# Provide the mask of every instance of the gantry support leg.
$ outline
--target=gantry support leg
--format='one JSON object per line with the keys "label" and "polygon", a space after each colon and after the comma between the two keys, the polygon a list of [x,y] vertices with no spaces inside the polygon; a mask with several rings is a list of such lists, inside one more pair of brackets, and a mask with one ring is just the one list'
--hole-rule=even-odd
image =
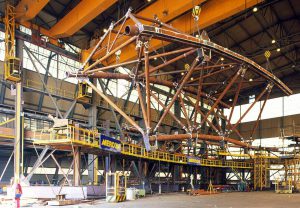
{"label": "gantry support leg", "polygon": [[14,142],[14,183],[19,183],[20,181],[20,176],[22,173],[22,160],[23,132],[23,122],[22,103],[22,84],[20,83],[16,83],[16,87],[15,108],[16,111],[15,116],[15,137],[16,135]]}
{"label": "gantry support leg", "polygon": [[[96,185],[98,184],[98,155],[88,154],[88,179],[91,184]],[[99,96],[97,93],[93,92],[92,99],[92,106],[88,109],[89,113],[89,125],[92,129],[96,129],[97,125],[97,114],[98,116],[97,109],[97,100],[99,100]],[[95,84],[97,80],[96,79],[92,79],[94,85]],[[109,129],[109,125],[108,128],[106,129]]]}
{"label": "gantry support leg", "polygon": [[80,186],[81,182],[80,171],[81,170],[80,167],[81,160],[80,147],[74,147],[74,150],[73,155],[74,159],[73,176],[73,180],[74,186]]}
{"label": "gantry support leg", "polygon": [[108,171],[115,172],[116,170],[116,157],[113,155],[108,155],[110,156],[106,156],[105,159],[105,172],[110,172]]}
{"label": "gantry support leg", "polygon": [[[14,183],[19,183],[20,181],[20,176],[23,172],[23,148],[24,128],[23,118],[22,97],[22,82],[18,82],[15,86],[15,130],[14,151]],[[22,60],[23,54],[23,47],[24,43],[23,40],[17,39],[16,44],[16,56],[20,58],[20,60]]]}
{"label": "gantry support leg", "polygon": [[97,185],[98,183],[98,155],[89,154],[88,157],[88,165],[89,163],[88,170],[88,175],[89,183],[90,181],[93,185]]}

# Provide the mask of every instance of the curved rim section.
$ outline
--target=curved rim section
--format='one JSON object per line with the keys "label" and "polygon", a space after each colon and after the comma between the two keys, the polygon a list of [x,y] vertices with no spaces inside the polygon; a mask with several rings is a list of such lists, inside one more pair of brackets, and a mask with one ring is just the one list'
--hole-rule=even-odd
{"label": "curved rim section", "polygon": [[279,88],[287,95],[293,94],[292,90],[273,74],[255,62],[243,56],[224,47],[210,41],[198,38],[187,34],[174,31],[153,26],[144,25],[138,27],[140,35],[150,37],[152,38],[165,40],[171,42],[178,42],[183,43],[187,45],[199,48],[199,46],[207,48],[223,54],[231,58],[232,59],[250,66],[259,74],[268,80],[272,82]]}

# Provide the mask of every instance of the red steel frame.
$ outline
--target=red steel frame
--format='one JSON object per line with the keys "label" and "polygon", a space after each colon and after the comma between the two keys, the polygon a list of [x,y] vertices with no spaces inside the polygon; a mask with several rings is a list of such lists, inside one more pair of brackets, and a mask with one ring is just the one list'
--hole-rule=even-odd
{"label": "red steel frame", "polygon": [[[84,80],[116,111],[135,129],[142,135],[146,149],[150,151],[150,141],[174,141],[192,139],[214,141],[225,141],[243,147],[254,148],[248,144],[229,137],[234,132],[239,139],[245,139],[236,128],[247,114],[258,101],[268,92],[251,134],[251,138],[256,129],[266,102],[271,92],[272,87],[276,86],[288,95],[293,94],[289,88],[271,73],[251,60],[226,48],[212,42],[208,39],[195,37],[181,32],[171,26],[160,21],[133,15],[129,10],[126,15],[117,22],[112,24],[108,31],[104,34],[83,64],[82,68],[75,74],[69,74],[69,76]],[[103,94],[88,78],[115,79],[124,79],[134,84],[134,89],[137,91],[145,128],[141,127],[133,118],[126,114],[125,110],[115,104],[109,97]],[[231,124],[234,108],[238,103],[239,97],[243,90],[242,86],[246,76],[259,75],[262,82],[252,82],[262,84],[267,83],[265,87],[246,111],[235,124]],[[131,47],[136,49],[137,53],[136,59],[110,65],[105,64],[108,59],[112,59],[118,51],[122,51],[123,47]],[[167,116],[175,120],[181,128],[180,134],[164,135],[160,134],[162,124]],[[168,104],[164,104],[155,94],[153,89],[154,85],[161,85],[176,90]],[[155,40],[172,42],[179,44],[180,48],[176,50],[158,52],[151,48],[151,42]],[[155,121],[151,120],[151,97],[163,108],[161,116]],[[179,117],[170,110],[177,100],[185,118]],[[90,65],[88,65],[94,53],[99,50],[105,50],[106,54]],[[133,68],[129,74],[113,73],[108,71],[118,67]],[[187,69],[169,70],[173,65],[184,61],[191,64]],[[187,103],[194,108],[194,115],[189,118],[188,111],[186,107]],[[205,125],[214,131],[204,135],[202,130]],[[231,108],[228,119],[221,110],[225,108]],[[128,36],[122,44],[117,45],[117,38]],[[135,25],[123,25],[127,19],[132,19]],[[222,57],[226,60],[223,64],[214,59]],[[164,60],[159,65],[152,66],[156,60]],[[222,119],[226,124],[224,130],[219,123]],[[233,96],[233,101],[230,105],[227,100]],[[229,91],[234,88],[235,94]],[[145,91],[145,100],[142,98]],[[225,77],[225,80],[218,80]],[[214,95],[218,95],[217,99]]]}

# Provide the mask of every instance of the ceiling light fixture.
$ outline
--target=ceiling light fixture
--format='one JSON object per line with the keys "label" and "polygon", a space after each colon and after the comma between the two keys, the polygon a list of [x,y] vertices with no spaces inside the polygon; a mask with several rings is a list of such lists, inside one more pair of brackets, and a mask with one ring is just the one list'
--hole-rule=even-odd
{"label": "ceiling light fixture", "polygon": [[253,9],[253,12],[257,12],[258,10],[257,6],[256,8],[255,6]]}
{"label": "ceiling light fixture", "polygon": [[282,50],[279,48],[277,48],[276,51],[279,52]]}
{"label": "ceiling light fixture", "polygon": [[277,43],[276,42],[276,40],[274,39],[270,42],[273,44]]}

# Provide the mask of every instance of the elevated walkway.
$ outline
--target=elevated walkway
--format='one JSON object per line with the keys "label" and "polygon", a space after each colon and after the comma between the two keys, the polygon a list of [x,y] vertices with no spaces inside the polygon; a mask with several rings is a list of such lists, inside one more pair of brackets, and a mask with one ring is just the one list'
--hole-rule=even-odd
{"label": "elevated walkway", "polygon": [[[75,146],[81,146],[81,151],[96,154],[108,154],[108,152],[103,150],[100,148],[99,133],[94,131],[76,127],[72,125],[69,125],[64,127],[55,128],[48,130],[36,132],[32,131],[26,131],[25,136],[26,140],[38,145],[46,145],[54,149],[67,150],[71,150]],[[121,149],[120,154],[140,158],[165,162],[180,164],[193,165],[188,162],[188,158],[189,156],[182,154],[165,152],[161,151],[155,151],[147,152],[145,148],[138,145],[121,142]],[[207,159],[203,159],[199,158],[199,162],[197,165],[203,166],[214,167],[244,169],[253,169],[253,162],[244,162],[229,160]],[[5,137],[13,138],[13,135],[5,135]],[[10,130],[10,134],[14,133]]]}

